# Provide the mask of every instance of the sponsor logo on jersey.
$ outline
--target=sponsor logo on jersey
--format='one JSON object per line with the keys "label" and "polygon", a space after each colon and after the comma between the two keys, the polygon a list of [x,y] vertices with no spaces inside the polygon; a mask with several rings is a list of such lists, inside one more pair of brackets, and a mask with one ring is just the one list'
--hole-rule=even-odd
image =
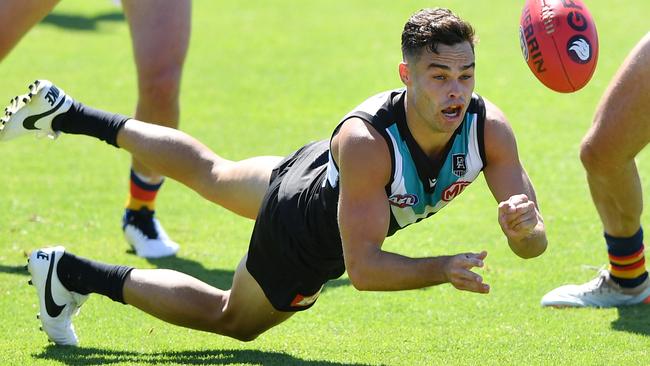
{"label": "sponsor logo on jersey", "polygon": [[582,64],[588,63],[591,58],[591,46],[587,38],[579,35],[576,35],[569,40],[567,44],[567,51],[571,59],[575,62]]}
{"label": "sponsor logo on jersey", "polygon": [[459,177],[465,175],[467,169],[466,164],[465,154],[453,154],[452,157],[452,166],[453,166],[452,170],[453,174]]}
{"label": "sponsor logo on jersey", "polygon": [[389,203],[394,206],[402,208],[413,206],[417,204],[419,200],[417,196],[413,194],[395,194],[389,197]]}
{"label": "sponsor logo on jersey", "polygon": [[441,195],[441,199],[446,202],[450,201],[460,194],[471,182],[465,181],[457,181],[448,187],[443,191]]}
{"label": "sponsor logo on jersey", "polygon": [[437,179],[435,178],[430,178],[428,179],[429,183],[429,188],[431,188],[435,187],[437,183]]}

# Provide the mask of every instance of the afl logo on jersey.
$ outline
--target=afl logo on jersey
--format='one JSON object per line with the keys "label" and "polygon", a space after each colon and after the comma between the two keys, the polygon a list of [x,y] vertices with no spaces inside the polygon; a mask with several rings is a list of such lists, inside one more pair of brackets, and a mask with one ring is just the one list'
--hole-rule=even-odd
{"label": "afl logo on jersey", "polygon": [[465,154],[453,154],[452,156],[452,160],[453,168],[452,170],[453,174],[459,177],[465,175],[467,169],[466,165]]}
{"label": "afl logo on jersey", "polygon": [[413,194],[395,194],[389,197],[389,203],[394,206],[401,208],[410,207],[416,205],[419,201],[417,196]]}
{"label": "afl logo on jersey", "polygon": [[460,194],[471,182],[463,181],[457,181],[448,187],[443,191],[441,195],[441,199],[446,202],[450,201]]}

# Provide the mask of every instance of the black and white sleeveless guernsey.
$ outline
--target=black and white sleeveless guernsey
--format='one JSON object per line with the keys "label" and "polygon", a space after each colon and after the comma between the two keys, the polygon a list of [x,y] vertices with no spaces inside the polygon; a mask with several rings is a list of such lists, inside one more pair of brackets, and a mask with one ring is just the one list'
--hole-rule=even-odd
{"label": "black and white sleeveless guernsey", "polygon": [[[405,89],[398,89],[379,94],[366,100],[343,118],[331,136],[335,136],[342,123],[351,118],[358,117],[371,124],[384,138],[391,153],[392,165],[391,179],[385,187],[391,210],[388,236],[405,227],[432,215],[440,210],[459,194],[475,179],[486,164],[483,139],[485,108],[482,98],[474,93],[463,121],[455,132],[441,162],[432,162],[418,146],[407,127],[404,107]],[[292,248],[282,249],[291,260],[291,266],[300,272],[304,270],[313,273],[324,280],[338,278],[345,270],[337,218],[339,172],[329,150],[331,139],[308,144],[289,156],[275,169],[270,190],[276,190],[277,200],[272,208],[273,214],[262,215],[268,226],[282,227],[283,234],[276,237]]]}
{"label": "black and white sleeveless guernsey", "polygon": [[[485,116],[485,107],[482,98],[476,94],[473,95],[463,121],[456,130],[440,162],[432,162],[418,146],[407,127],[404,107],[405,89],[401,89],[382,93],[368,99],[343,118],[342,122],[353,117],[358,117],[370,123],[386,139],[391,155],[392,162],[391,181],[385,186],[391,210],[391,219],[388,236],[392,235],[398,230],[432,215],[440,210],[459,194],[475,179],[486,164],[483,135]],[[338,169],[330,153],[327,170],[327,182],[330,187],[338,187]]]}

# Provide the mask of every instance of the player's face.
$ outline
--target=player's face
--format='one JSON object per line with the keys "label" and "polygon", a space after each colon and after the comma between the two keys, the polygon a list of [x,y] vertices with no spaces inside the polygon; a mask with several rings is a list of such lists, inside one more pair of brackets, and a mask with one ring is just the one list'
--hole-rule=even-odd
{"label": "player's face", "polygon": [[[460,124],[468,107],[475,84],[474,74],[475,68],[475,60],[474,53],[468,41],[450,46],[439,43],[436,53],[424,49],[415,62],[400,67],[400,73],[407,88],[409,108],[413,108],[417,115],[417,119],[424,121],[434,132],[453,132]],[[403,72],[408,74],[405,80]],[[406,70],[402,70],[405,66]]]}

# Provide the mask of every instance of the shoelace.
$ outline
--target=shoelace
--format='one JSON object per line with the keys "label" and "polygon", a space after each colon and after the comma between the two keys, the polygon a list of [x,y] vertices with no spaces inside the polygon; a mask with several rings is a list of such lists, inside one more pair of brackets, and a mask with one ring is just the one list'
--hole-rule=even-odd
{"label": "shoelace", "polygon": [[604,266],[598,269],[598,277],[588,283],[590,284],[585,291],[581,292],[584,294],[592,292],[596,292],[601,294],[610,293],[617,293],[616,289],[612,288],[607,281],[608,277],[608,272],[604,268]]}

